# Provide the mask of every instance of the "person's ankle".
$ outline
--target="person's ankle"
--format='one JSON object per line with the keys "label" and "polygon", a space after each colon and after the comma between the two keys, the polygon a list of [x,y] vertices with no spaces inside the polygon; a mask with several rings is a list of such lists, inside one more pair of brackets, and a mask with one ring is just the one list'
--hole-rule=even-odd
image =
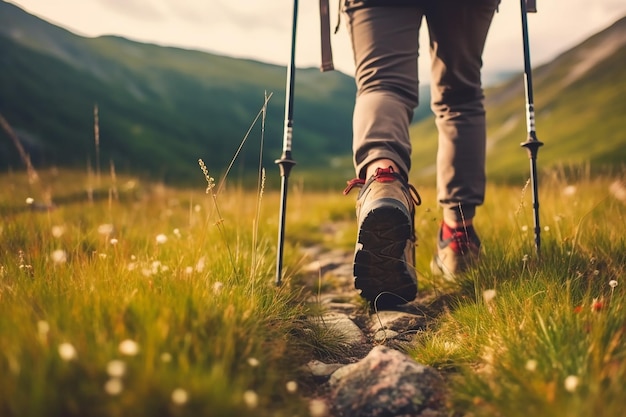
{"label": "person's ankle", "polygon": [[369,178],[375,175],[378,168],[386,169],[390,167],[396,172],[399,173],[400,171],[397,165],[393,160],[387,159],[380,159],[373,161],[367,166],[366,171],[366,178]]}
{"label": "person's ankle", "polygon": [[443,222],[448,228],[453,229],[460,229],[469,227],[473,225],[473,219],[465,219],[461,221],[452,220],[446,219],[445,218]]}

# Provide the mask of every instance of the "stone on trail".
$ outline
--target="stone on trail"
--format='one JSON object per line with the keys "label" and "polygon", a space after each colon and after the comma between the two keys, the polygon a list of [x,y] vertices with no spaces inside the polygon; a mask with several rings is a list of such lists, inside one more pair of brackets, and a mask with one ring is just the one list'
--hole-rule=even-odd
{"label": "stone on trail", "polygon": [[358,345],[363,343],[365,338],[363,333],[359,327],[345,314],[334,312],[324,313],[321,317],[311,317],[309,320],[321,326],[323,326],[336,333],[336,336],[342,344],[349,346]]}
{"label": "stone on trail", "polygon": [[344,366],[331,375],[330,384],[333,407],[338,416],[347,417],[391,417],[400,416],[431,417],[446,417],[449,411],[446,407],[446,387],[442,376],[433,368],[420,364],[401,352],[384,346],[375,346],[366,357],[357,363]]}

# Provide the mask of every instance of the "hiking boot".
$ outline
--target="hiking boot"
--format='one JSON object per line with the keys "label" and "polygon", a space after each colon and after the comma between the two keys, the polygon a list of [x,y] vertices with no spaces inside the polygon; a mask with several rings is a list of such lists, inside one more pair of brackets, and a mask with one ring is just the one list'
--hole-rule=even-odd
{"label": "hiking boot", "polygon": [[415,206],[421,203],[419,195],[413,186],[408,184],[404,178],[390,168],[378,168],[373,176],[366,181],[362,179],[349,180],[345,195],[355,186],[361,187],[356,204],[358,232],[354,258],[354,284],[360,295],[378,309],[406,303],[415,299],[417,292],[417,280],[415,266],[415,252],[416,236],[414,230],[414,222]]}
{"label": "hiking boot", "polygon": [[464,226],[454,229],[442,223],[439,231],[438,240],[438,250],[431,263],[431,269],[434,274],[441,275],[448,281],[454,281],[457,276],[465,272],[478,260],[481,243],[472,225]]}

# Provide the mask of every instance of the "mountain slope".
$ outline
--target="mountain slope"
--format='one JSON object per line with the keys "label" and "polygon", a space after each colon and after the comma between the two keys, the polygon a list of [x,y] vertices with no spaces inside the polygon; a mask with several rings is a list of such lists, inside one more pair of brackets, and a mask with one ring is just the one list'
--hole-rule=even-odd
{"label": "mountain slope", "polygon": [[[176,48],[169,48],[135,42],[118,37],[83,38],[41,20],[8,3],[0,3],[0,111],[18,132],[36,164],[84,165],[95,156],[93,119],[94,104],[99,108],[101,159],[107,166],[109,160],[128,171],[150,173],[164,179],[183,180],[197,174],[197,158],[203,158],[211,170],[221,170],[229,163],[252,121],[262,107],[265,92],[274,94],[268,106],[265,134],[265,166],[281,154],[286,71],[283,67]],[[329,155],[350,153],[351,114],[355,90],[353,79],[338,72],[322,74],[316,69],[297,69],[296,74],[294,121],[294,153],[299,163],[312,165],[327,160]],[[255,169],[258,162],[260,131],[260,122],[250,139],[241,156],[246,168]],[[0,166],[21,166],[16,152],[7,140],[0,141]]]}
{"label": "mountain slope", "polygon": [[[538,168],[542,170],[557,166],[567,166],[588,163],[594,171],[613,169],[626,162],[626,99],[626,73],[623,69],[626,62],[626,18],[622,18],[609,27],[559,56],[552,61],[533,70],[533,87],[536,116],[536,128],[538,139],[545,143],[538,152]],[[518,145],[527,139],[523,73],[519,73],[504,84],[485,91],[488,125],[488,151],[487,168],[489,179],[523,181],[528,177],[528,160],[526,151]],[[411,132],[414,148],[415,177],[431,178],[434,172],[437,135],[432,119],[414,125]]]}
{"label": "mountain slope", "polygon": [[[36,166],[57,165],[81,167],[114,164],[119,171],[148,174],[167,181],[204,181],[197,168],[197,158],[202,158],[214,175],[224,171],[261,106],[265,92],[274,93],[267,110],[264,136],[264,166],[269,168],[281,153],[286,71],[284,67],[183,49],[163,47],[112,36],[85,38],[43,21],[4,1],[0,1],[0,112],[16,130]],[[533,69],[537,135],[546,145],[539,150],[538,169],[589,162],[595,171],[623,165],[626,158],[626,141],[623,117],[626,112],[626,73],[622,70],[626,57],[626,18],[621,20],[545,65]],[[321,73],[316,69],[297,69],[296,74],[294,120],[294,157],[302,170],[326,168],[331,160],[335,176],[351,176],[351,116],[355,90],[353,79],[339,72]],[[529,176],[526,152],[518,145],[526,139],[525,104],[523,74],[519,73],[502,85],[485,90],[488,122],[488,174],[491,179],[520,182]],[[428,107],[428,96],[423,95],[415,120],[427,118],[412,125],[414,178],[432,182],[437,136]],[[258,122],[237,161],[237,171],[243,173],[257,169],[262,125]],[[0,132],[0,169],[23,167],[12,143]],[[98,162],[94,141],[94,105],[99,109],[100,145]]]}

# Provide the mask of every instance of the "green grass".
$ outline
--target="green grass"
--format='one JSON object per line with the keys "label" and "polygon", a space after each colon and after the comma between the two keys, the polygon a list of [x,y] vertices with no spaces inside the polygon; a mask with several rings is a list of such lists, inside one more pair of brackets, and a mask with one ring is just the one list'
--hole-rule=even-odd
{"label": "green grass", "polygon": [[[218,229],[215,204],[202,190],[171,190],[158,185],[138,184],[119,198],[90,202],[85,199],[58,206],[54,211],[29,211],[24,201],[36,189],[29,186],[21,175],[3,175],[0,266],[0,366],[0,415],[147,415],[291,415],[302,407],[299,398],[286,391],[286,383],[295,377],[294,362],[307,351],[290,336],[302,314],[302,305],[297,301],[298,289],[274,286],[274,233],[268,234],[276,220],[263,209],[256,233],[256,195],[229,189],[230,196],[219,200],[219,210],[224,216]],[[86,187],[78,173],[43,174],[44,181],[54,189],[53,200],[76,194]],[[121,359],[126,365],[120,394],[110,395],[105,390],[108,363]],[[137,355],[123,355],[118,346],[127,339],[140,346]],[[76,358],[64,362],[57,349],[66,342],[76,350]],[[170,396],[180,387],[189,395],[187,404],[175,405]],[[255,391],[259,405],[253,410],[243,402],[245,391]],[[287,265],[296,263],[289,249],[286,258]],[[168,239],[159,245],[156,237],[161,234]],[[54,253],[63,253],[55,262]]]}
{"label": "green grass", "polygon": [[626,269],[626,243],[621,226],[626,223],[626,209],[624,204],[609,193],[610,179],[581,178],[572,183],[559,176],[545,178],[541,188],[542,246],[540,259],[536,257],[532,245],[532,220],[528,196],[515,202],[515,193],[508,193],[497,187],[490,189],[492,202],[486,209],[488,216],[477,217],[485,249],[481,265],[455,288],[451,310],[442,316],[434,327],[418,336],[410,352],[418,361],[438,367],[449,375],[456,409],[478,416],[590,416],[623,415],[626,368],[624,273]]}
{"label": "green grass", "polygon": [[[298,367],[316,355],[341,355],[341,344],[322,328],[307,332],[302,318],[309,310],[303,299],[317,288],[304,288],[298,274],[303,259],[297,248],[317,244],[351,251],[356,230],[353,219],[355,195],[341,196],[340,188],[307,192],[306,181],[292,181],[289,193],[283,287],[274,286],[278,193],[272,191],[262,194],[227,185],[215,200],[202,189],[175,189],[130,178],[97,178],[80,172],[41,172],[42,185],[29,185],[23,173],[3,174],[0,195],[0,392],[0,416],[134,415],[283,416],[307,415],[307,401],[287,389],[287,383],[299,379]],[[492,184],[476,220],[484,247],[481,265],[456,286],[444,287],[427,270],[440,217],[433,186],[419,185],[423,201],[416,218],[418,238],[417,264],[421,291],[444,294],[452,300],[450,311],[443,312],[432,327],[416,336],[409,351],[418,361],[440,368],[449,379],[454,395],[451,403],[457,412],[489,416],[516,416],[531,413],[538,416],[615,416],[622,412],[626,371],[624,333],[626,244],[621,225],[626,224],[625,205],[608,191],[615,178],[593,177],[581,170],[577,176],[557,172],[541,177],[542,258],[534,256],[530,191],[524,187]],[[28,196],[41,203],[46,195],[58,204],[53,211],[38,211],[24,202]],[[58,350],[67,343],[75,349],[76,356],[64,361]],[[137,354],[122,353],[119,345],[129,340],[139,347]],[[124,362],[123,376],[106,369],[117,364]],[[486,290],[495,290],[495,296],[489,303],[482,297]],[[577,387],[568,391],[564,383],[576,377]],[[187,401],[179,405],[171,398],[186,393]],[[321,233],[327,224],[335,224],[336,233]]]}

